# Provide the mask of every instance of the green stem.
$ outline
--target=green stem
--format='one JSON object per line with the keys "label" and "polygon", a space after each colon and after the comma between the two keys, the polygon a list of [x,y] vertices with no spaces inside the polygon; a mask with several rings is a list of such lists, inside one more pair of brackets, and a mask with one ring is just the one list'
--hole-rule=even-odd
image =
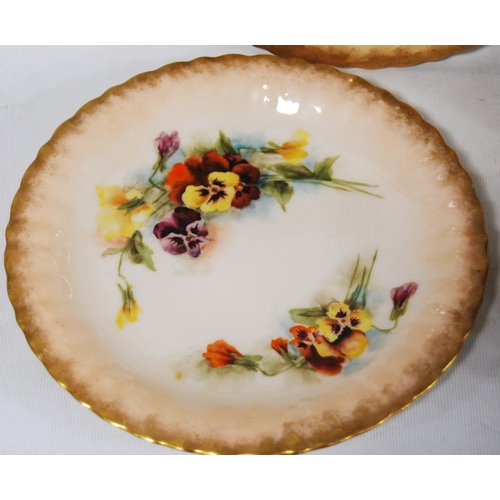
{"label": "green stem", "polygon": [[358,298],[360,294],[361,295],[364,288],[364,284],[366,275],[366,266],[364,266],[362,275],[361,279],[360,288],[358,294]]}
{"label": "green stem", "polygon": [[242,156],[241,152],[242,150],[251,151],[259,151],[258,149],[251,147],[239,147],[241,148],[237,148],[237,152],[239,156]]}
{"label": "green stem", "polygon": [[377,188],[380,186],[376,185],[352,181],[343,180],[341,179],[333,178],[331,182],[341,184],[357,186],[361,186],[373,188]]}
{"label": "green stem", "polygon": [[358,256],[353,274],[352,275],[348,290],[347,291],[344,301],[346,304],[349,297],[350,292],[356,276],[360,261],[360,256],[358,253]]}
{"label": "green stem", "polygon": [[166,189],[165,189],[154,182],[153,179],[157,173],[160,168],[161,164],[161,158],[159,158],[155,164],[154,168],[152,173],[148,179],[148,182],[152,185],[144,192],[143,196],[147,193],[154,187],[166,193]]}
{"label": "green stem", "polygon": [[118,275],[122,280],[123,278],[124,282],[128,284],[127,280],[126,279],[121,273],[121,268],[124,254],[128,246],[128,244],[121,253],[120,256],[118,267]]}
{"label": "green stem", "polygon": [[[332,181],[316,181],[328,187],[340,189],[339,186],[346,188],[345,190],[350,190],[365,194],[379,198],[383,198],[383,196],[376,194],[366,190],[354,186],[358,183],[352,183],[349,181],[344,181],[337,179],[332,179]],[[370,187],[379,187],[377,186],[367,185]],[[315,179],[310,180],[315,182]]]}
{"label": "green stem", "polygon": [[380,198],[384,198],[382,196],[357,187],[355,186],[361,185],[375,188],[379,186],[348,181],[337,179],[333,179],[330,181],[310,178],[300,179],[290,179],[277,175],[266,175],[268,174],[260,176],[262,180],[271,179],[282,180],[286,182],[296,182],[303,183],[318,184],[335,189],[350,192],[357,192]]}
{"label": "green stem", "polygon": [[131,286],[130,284],[125,277],[121,272],[121,269],[123,261],[123,257],[128,248],[128,243],[124,248],[120,255],[120,257],[118,267],[118,277],[122,279],[126,286],[131,288]]}
{"label": "green stem", "polygon": [[157,173],[159,166],[153,173],[148,180],[149,183],[153,186],[162,191],[166,193],[166,189],[156,184],[153,180],[154,175]]}
{"label": "green stem", "polygon": [[366,305],[366,298],[367,290],[371,276],[372,272],[378,253],[378,249],[377,249],[374,255],[372,262],[367,278],[365,286],[364,286],[362,303],[364,308]]}
{"label": "green stem", "polygon": [[379,198],[383,198],[381,195],[375,194],[363,189],[358,188],[352,185],[347,181],[342,181],[335,179],[331,181],[325,181],[317,179],[298,179],[291,182],[303,182],[307,183],[318,184],[335,189],[346,191],[354,191],[370,195]]}
{"label": "green stem", "polygon": [[151,186],[153,186],[158,189],[166,193],[166,189],[165,189],[162,187],[158,185],[152,181],[149,182],[153,185]]}
{"label": "green stem", "polygon": [[170,204],[170,201],[166,201],[166,202],[162,204],[153,212],[152,213],[150,216],[151,217],[154,215],[160,210],[164,207]]}
{"label": "green stem", "polygon": [[166,196],[166,192],[162,192],[159,197],[158,197],[151,203],[153,204],[157,202],[162,198],[165,196]]}
{"label": "green stem", "polygon": [[395,321],[394,319],[394,323],[392,327],[392,328],[387,329],[383,329],[376,326],[377,325],[372,324],[372,327],[378,330],[379,331],[386,333],[388,333],[394,330],[398,325],[399,318],[398,317]]}
{"label": "green stem", "polygon": [[266,376],[270,377],[275,376],[288,370],[297,366],[295,364],[291,364],[289,365],[284,365],[284,367],[277,371],[273,373],[269,373],[264,370],[259,366],[257,366],[257,368],[260,372]]}

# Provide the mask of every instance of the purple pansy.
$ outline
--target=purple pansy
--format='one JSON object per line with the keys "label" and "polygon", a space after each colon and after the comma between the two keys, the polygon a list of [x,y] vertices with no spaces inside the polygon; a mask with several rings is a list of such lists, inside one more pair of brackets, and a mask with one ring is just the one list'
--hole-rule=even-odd
{"label": "purple pansy", "polygon": [[175,131],[170,134],[163,132],[154,140],[158,143],[158,149],[160,156],[162,159],[166,157],[166,159],[170,158],[178,149],[180,145],[180,142],[177,131]]}
{"label": "purple pansy", "polygon": [[156,224],[153,230],[154,235],[159,239],[163,250],[173,255],[177,255],[187,252],[190,256],[195,258],[200,255],[202,247],[211,240],[206,229],[199,212],[185,207],[178,207],[173,211],[168,213]]}
{"label": "purple pansy", "polygon": [[414,295],[418,287],[418,284],[414,282],[410,282],[399,287],[391,289],[391,297],[393,301],[394,307],[395,309],[399,309],[403,308],[410,297]]}

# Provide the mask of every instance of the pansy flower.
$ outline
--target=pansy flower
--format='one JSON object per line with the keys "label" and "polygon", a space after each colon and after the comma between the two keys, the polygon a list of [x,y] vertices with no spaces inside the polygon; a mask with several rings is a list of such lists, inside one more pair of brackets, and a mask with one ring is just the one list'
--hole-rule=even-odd
{"label": "pansy flower", "polygon": [[152,233],[159,239],[163,250],[173,255],[181,254],[186,252],[192,257],[199,257],[202,247],[208,243],[210,239],[199,212],[185,207],[177,207],[175,210],[165,215],[155,226]]}
{"label": "pansy flower", "polygon": [[289,330],[294,338],[290,341],[306,359],[307,363],[318,372],[329,375],[334,375],[340,372],[350,361],[349,357],[342,352],[336,347],[328,342],[321,334],[318,328],[311,326],[296,325]]}
{"label": "pansy flower", "polygon": [[217,368],[233,364],[235,364],[243,355],[236,349],[223,340],[219,340],[207,346],[207,351],[202,356],[209,361],[210,366]]}
{"label": "pansy flower", "polygon": [[345,329],[341,337],[331,344],[348,357],[352,359],[357,357],[364,353],[369,344],[369,341],[364,332],[360,330],[349,329]]}
{"label": "pansy flower", "polygon": [[260,191],[256,185],[260,178],[260,170],[238,155],[228,154],[222,156],[213,151],[201,156],[195,155],[188,158],[182,163],[175,164],[170,171],[166,178],[166,183],[170,199],[175,203],[180,205],[184,204],[191,208],[200,208],[203,212],[224,211],[231,206],[240,209],[249,205],[251,201],[260,198]]}
{"label": "pansy flower", "polygon": [[197,186],[195,185],[188,185],[182,195],[182,201],[187,207],[194,208],[199,208],[204,212],[225,211],[230,207],[236,192],[236,187],[239,183],[239,176],[231,172],[213,172],[208,175],[206,185]]}
{"label": "pansy flower", "polygon": [[141,195],[139,190],[133,189],[126,191],[118,186],[113,186],[97,186],[96,191],[99,198],[99,204],[101,208],[96,217],[99,233],[105,240],[110,241],[122,238],[130,238],[135,231],[141,228],[144,223],[148,218],[152,211],[151,205],[145,203],[129,211],[120,208]]}
{"label": "pansy flower", "polygon": [[260,179],[260,170],[256,167],[250,164],[243,158],[237,155],[231,154],[227,154],[223,156],[229,163],[229,170],[239,176],[239,182],[236,188],[236,192],[231,204],[234,208],[241,209],[249,205],[252,200],[256,200],[260,198],[260,190],[256,185]]}
{"label": "pansy flower", "polygon": [[351,311],[348,305],[344,303],[335,302],[329,306],[327,313],[327,317],[319,319],[317,324],[324,337],[330,342],[336,341],[341,335],[346,334],[353,330],[358,330],[365,332],[372,328],[371,317],[365,310],[359,309]]}
{"label": "pansy flower", "polygon": [[305,147],[308,143],[309,133],[303,130],[296,130],[293,134],[291,140],[286,142],[282,144],[282,146],[275,149],[275,152],[279,154],[286,160],[291,163],[297,163],[309,154],[301,148]]}
{"label": "pansy flower", "polygon": [[205,154],[203,157],[196,155],[189,157],[182,163],[175,164],[170,170],[166,178],[166,184],[170,198],[175,204],[180,205],[184,203],[182,198],[185,191],[188,186],[208,186],[208,175],[214,172],[228,172],[229,162],[214,151]]}

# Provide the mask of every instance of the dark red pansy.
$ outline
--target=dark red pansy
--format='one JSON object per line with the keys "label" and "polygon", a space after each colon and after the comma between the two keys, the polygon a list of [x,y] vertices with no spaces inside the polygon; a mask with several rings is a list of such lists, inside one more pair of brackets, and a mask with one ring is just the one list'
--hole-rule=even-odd
{"label": "dark red pansy", "polygon": [[260,170],[256,167],[248,163],[248,161],[237,155],[231,154],[227,154],[223,156],[228,162],[230,171],[238,175],[240,179],[238,186],[236,186],[236,192],[231,204],[235,208],[241,209],[249,205],[252,200],[256,200],[260,198],[260,191],[256,185],[260,179]]}

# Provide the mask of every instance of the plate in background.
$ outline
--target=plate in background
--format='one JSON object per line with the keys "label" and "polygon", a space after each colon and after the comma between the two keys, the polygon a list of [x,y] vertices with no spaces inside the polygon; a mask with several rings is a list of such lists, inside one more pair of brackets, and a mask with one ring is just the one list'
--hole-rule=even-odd
{"label": "plate in background", "polygon": [[341,67],[350,68],[354,67],[370,69],[376,69],[388,67],[410,66],[440,59],[474,48],[476,46],[464,45],[368,45],[258,45],[256,46],[282,57],[296,57],[301,58],[311,63],[321,63]]}

